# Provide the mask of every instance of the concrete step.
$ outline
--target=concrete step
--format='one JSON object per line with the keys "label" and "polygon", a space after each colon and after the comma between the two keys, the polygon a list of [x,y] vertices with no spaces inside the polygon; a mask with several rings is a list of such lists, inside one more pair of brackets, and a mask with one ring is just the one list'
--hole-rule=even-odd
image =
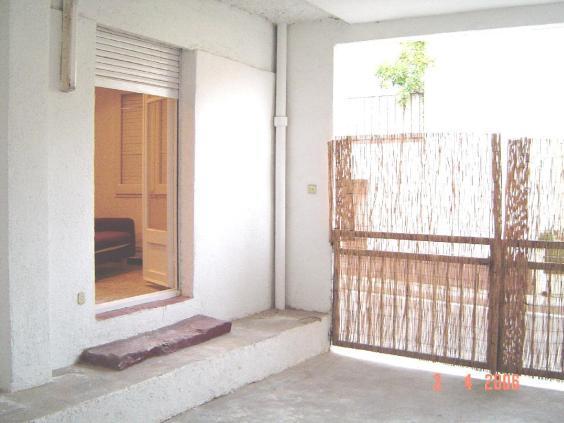
{"label": "concrete step", "polygon": [[196,345],[227,333],[231,330],[231,322],[215,319],[201,314],[160,329],[148,332],[129,338],[86,349],[81,356],[81,362],[106,367],[116,370],[122,370],[153,356],[169,354],[184,348]]}
{"label": "concrete step", "polygon": [[0,395],[0,422],[42,421],[50,422],[159,422],[220,396],[227,394],[240,387],[284,370],[328,350],[329,346],[329,317],[324,314],[291,310],[281,311],[270,310],[233,322],[230,333],[192,347],[183,349],[171,354],[154,357],[119,372],[89,365],[79,364],[56,372],[51,383],[32,389],[9,394]]}

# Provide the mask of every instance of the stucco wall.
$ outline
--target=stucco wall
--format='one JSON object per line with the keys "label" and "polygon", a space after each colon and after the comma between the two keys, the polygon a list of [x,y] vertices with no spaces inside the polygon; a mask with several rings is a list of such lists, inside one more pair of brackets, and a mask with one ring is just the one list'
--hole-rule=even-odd
{"label": "stucco wall", "polygon": [[240,316],[272,306],[273,237],[273,135],[274,77],[272,73],[255,69],[203,52],[197,52],[196,59],[195,183],[194,238],[194,297],[203,299],[203,307],[210,315],[228,317]]}
{"label": "stucco wall", "polygon": [[[8,181],[8,109],[9,87],[8,78],[2,77],[0,81],[0,128],[6,128],[0,132],[0,194],[1,198],[7,199],[9,186]],[[0,295],[0,345],[4,346],[0,350],[0,389],[9,387],[11,378],[11,368],[10,363],[11,359],[10,330],[9,324],[10,318],[10,312],[9,295]],[[8,200],[0,201],[0,293],[9,293],[9,243]],[[0,75],[8,75],[9,67],[8,61],[9,43],[9,21],[8,2],[2,1],[0,5]]]}
{"label": "stucco wall", "polygon": [[47,146],[45,110],[47,105],[46,96],[49,29],[49,4],[30,0],[14,1],[2,1],[0,9],[1,33],[0,41],[2,56],[0,92],[2,105],[0,109],[2,134],[0,185],[0,253],[3,257],[0,263],[0,319],[0,372],[0,389],[20,389],[48,381],[51,376],[49,349],[49,326],[48,311],[49,301],[47,237],[48,233],[47,182]]}
{"label": "stucco wall", "polygon": [[[480,12],[411,19],[356,25],[350,25],[330,20],[292,25],[289,30],[288,105],[289,122],[287,148],[287,302],[289,306],[302,309],[325,311],[330,309],[331,280],[332,274],[328,227],[328,205],[327,142],[332,136],[333,49],[336,44],[349,42],[447,32],[564,22],[564,4],[553,4],[543,6],[510,8]],[[307,194],[306,188],[308,183],[316,183],[319,187],[317,196]]]}
{"label": "stucco wall", "polygon": [[[94,56],[92,52],[95,46],[95,22],[82,17],[78,23],[79,48],[77,54],[78,67],[77,90],[68,94],[59,90],[59,68],[61,25],[61,12],[51,11],[50,63],[47,116],[49,147],[49,214],[49,269],[51,336],[51,351],[52,367],[56,368],[71,364],[76,358],[81,348],[88,344],[95,330],[94,289],[94,246],[93,242],[94,200]],[[77,305],[77,295],[80,291],[86,294],[86,305]]]}
{"label": "stucco wall", "polygon": [[[9,134],[8,151],[10,172],[8,201],[0,209],[0,215],[10,213],[8,235],[4,227],[0,239],[0,253],[11,248],[8,263],[0,262],[2,296],[11,300],[10,320],[1,323],[0,341],[16,332],[17,340],[10,338],[11,351],[0,353],[0,371],[10,364],[22,384],[38,383],[48,377],[46,369],[71,365],[83,348],[149,330],[201,312],[223,318],[236,318],[271,306],[272,248],[272,178],[273,26],[266,21],[215,2],[200,0],[88,0],[81,2],[78,48],[78,89],[71,94],[58,91],[61,14],[30,0],[10,1],[18,6],[19,26],[10,31],[20,38],[1,41],[14,47],[13,76],[9,81],[9,98],[21,99],[7,117],[18,131]],[[182,234],[188,234],[181,243],[181,281],[186,283],[193,276],[194,300],[104,321],[95,321],[93,231],[94,205],[94,55],[96,22],[189,49],[208,51],[185,54],[182,95],[191,96],[181,108],[180,125],[181,174],[192,172],[193,178],[180,184]],[[352,26],[330,21],[290,26],[289,63],[288,213],[287,253],[288,303],[292,307],[324,311],[329,310],[331,271],[327,226],[327,186],[326,141],[331,137],[333,48],[336,43],[396,36],[563,21],[564,5],[547,6]],[[318,195],[306,194],[307,183],[318,183]],[[86,293],[86,305],[77,305],[76,293]],[[5,189],[7,175],[0,170],[0,188]],[[197,158],[192,164],[185,155],[194,150]],[[191,216],[191,195],[197,207]],[[0,82],[0,95],[7,90]]]}
{"label": "stucco wall", "polygon": [[[57,2],[51,12],[50,60],[47,117],[47,135],[49,142],[49,272],[51,340],[51,368],[59,368],[73,363],[84,348],[160,327],[199,313],[232,320],[271,307],[272,243],[272,193],[271,189],[273,74],[267,70],[272,68],[273,45],[273,26],[264,20],[210,2],[194,1],[169,1],[157,2],[119,0],[111,1],[81,2],[78,30],[78,73],[77,90],[71,93],[58,91],[61,20]],[[186,287],[193,275],[194,299],[166,307],[101,321],[95,320],[93,233],[94,205],[94,97],[95,35],[96,19],[100,23],[186,48],[199,46],[220,55],[231,56],[232,60],[201,52],[183,54],[194,57],[194,69],[183,68],[183,85],[198,75],[198,90],[192,96],[193,117],[186,108],[180,110],[180,150],[201,149],[196,161],[195,196],[194,251],[190,252],[190,242],[181,239],[180,260],[193,255],[193,265],[180,271],[181,283]],[[86,293],[86,304],[78,305],[76,299],[78,292]],[[179,170],[189,166],[189,157],[180,156]],[[181,184],[180,201],[191,197],[181,190],[190,188]],[[198,128],[192,135],[182,129],[186,125]],[[180,211],[187,211],[193,205],[181,203]],[[183,89],[180,96],[191,95]]]}
{"label": "stucco wall", "polygon": [[273,45],[275,37],[273,25],[265,20],[216,1],[201,0],[86,0],[83,9],[85,14],[94,14],[99,24],[141,35],[188,49],[203,50],[224,57],[239,61],[260,69],[272,71],[274,67],[274,56]]}

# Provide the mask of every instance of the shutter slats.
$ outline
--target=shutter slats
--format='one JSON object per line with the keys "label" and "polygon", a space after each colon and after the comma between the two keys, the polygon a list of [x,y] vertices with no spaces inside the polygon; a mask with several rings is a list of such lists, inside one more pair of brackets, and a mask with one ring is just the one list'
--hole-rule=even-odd
{"label": "shutter slats", "polygon": [[129,82],[145,84],[149,86],[177,89],[179,84],[173,83],[167,81],[150,78],[145,78],[133,75],[133,72],[126,72],[108,71],[100,69],[96,71],[96,75],[99,76],[122,81]]}
{"label": "shutter slats", "polygon": [[123,43],[127,43],[132,45],[142,47],[153,50],[178,56],[179,52],[177,48],[169,47],[165,45],[160,43],[142,39],[134,36],[123,34],[118,33],[108,29],[101,27],[97,27],[97,37],[109,40]]}
{"label": "shutter slats", "polygon": [[153,57],[165,60],[174,61],[178,59],[179,54],[171,54],[135,45],[128,43],[115,41],[106,39],[101,37],[97,37],[96,40],[98,46],[103,47],[101,46],[110,47],[121,51],[128,52],[128,54],[133,55],[141,54],[145,56]]}
{"label": "shutter slats", "polygon": [[128,68],[121,66],[109,64],[101,62],[97,62],[97,69],[101,71],[116,72],[116,73],[129,74],[135,77],[139,77],[147,79],[152,79],[156,78],[160,81],[165,82],[170,82],[176,84],[177,87],[177,78],[169,73],[154,71],[135,69],[137,68]]}
{"label": "shutter slats", "polygon": [[167,97],[178,98],[178,94],[180,74],[180,49],[173,48],[159,43],[106,29],[98,26],[96,38],[96,85],[109,88],[123,87],[120,89]]}
{"label": "shutter slats", "polygon": [[151,68],[160,69],[172,72],[178,74],[179,71],[178,62],[160,63],[158,67],[155,66],[155,62],[151,60],[147,60],[142,58],[122,55],[115,53],[107,51],[101,50],[97,50],[97,54],[96,61],[103,63],[114,63],[118,62],[120,65],[124,62],[131,63],[131,66],[135,66]]}
{"label": "shutter slats", "polygon": [[150,55],[137,52],[133,52],[129,50],[125,50],[117,48],[112,46],[97,44],[97,56],[102,57],[106,56],[112,53],[116,55],[118,60],[130,61],[130,62],[141,59],[149,61],[152,65],[156,67],[167,66],[178,67],[178,61],[173,60]]}
{"label": "shutter slats", "polygon": [[143,97],[139,94],[128,94],[122,96],[121,102],[121,107],[122,125],[121,129],[122,133],[121,138],[121,184],[141,184],[142,180],[142,159],[143,121]]}

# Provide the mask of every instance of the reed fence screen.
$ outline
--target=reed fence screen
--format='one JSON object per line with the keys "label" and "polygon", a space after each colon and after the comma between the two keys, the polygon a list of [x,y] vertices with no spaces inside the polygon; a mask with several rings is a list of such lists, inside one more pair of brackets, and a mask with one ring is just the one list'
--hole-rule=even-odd
{"label": "reed fence screen", "polygon": [[564,141],[551,139],[507,139],[497,135],[446,134],[401,134],[381,136],[337,138],[329,143],[330,201],[331,211],[330,224],[334,269],[332,340],[333,344],[506,372],[564,378]]}

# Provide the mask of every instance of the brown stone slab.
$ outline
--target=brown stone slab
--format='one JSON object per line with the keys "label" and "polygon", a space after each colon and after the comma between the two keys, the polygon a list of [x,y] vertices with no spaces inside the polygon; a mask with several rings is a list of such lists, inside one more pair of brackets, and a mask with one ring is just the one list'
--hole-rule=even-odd
{"label": "brown stone slab", "polygon": [[160,329],[148,332],[129,338],[90,348],[83,351],[80,360],[86,363],[121,370],[144,360],[150,357],[172,353],[180,349],[195,345],[230,332],[231,328],[231,322],[216,319],[202,315],[198,315]]}

